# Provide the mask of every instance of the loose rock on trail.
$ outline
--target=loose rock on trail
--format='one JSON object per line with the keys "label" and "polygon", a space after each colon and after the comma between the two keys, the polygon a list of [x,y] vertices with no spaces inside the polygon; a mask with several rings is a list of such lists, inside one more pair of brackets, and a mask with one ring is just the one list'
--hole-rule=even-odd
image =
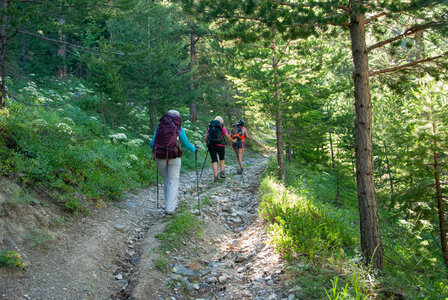
{"label": "loose rock on trail", "polygon": [[[156,208],[156,190],[154,186],[131,195],[125,201],[99,209],[80,221],[59,229],[47,249],[35,248],[19,249],[29,266],[25,271],[5,269],[0,269],[0,299],[236,299],[294,299],[294,291],[289,289],[284,277],[284,263],[266,242],[267,236],[264,224],[258,216],[258,205],[260,200],[257,194],[259,178],[263,171],[265,158],[251,158],[245,160],[244,175],[236,174],[236,166],[227,167],[227,178],[214,183],[210,168],[205,168],[200,185],[200,197],[204,203],[201,217],[202,235],[198,237],[188,237],[181,248],[166,252],[160,249],[160,242],[155,236],[162,231],[171,218],[164,218],[162,212]],[[190,172],[181,175],[179,199],[182,206],[197,213],[196,173]],[[161,271],[154,264],[162,254],[169,263],[168,271]],[[164,201],[161,193],[161,206]]]}

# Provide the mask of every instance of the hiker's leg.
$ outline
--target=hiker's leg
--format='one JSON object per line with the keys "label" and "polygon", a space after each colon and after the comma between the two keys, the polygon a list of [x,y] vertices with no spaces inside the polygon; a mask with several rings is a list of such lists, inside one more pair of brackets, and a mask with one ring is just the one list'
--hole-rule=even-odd
{"label": "hiker's leg", "polygon": [[181,164],[181,160],[182,159],[178,158],[168,160],[167,177],[167,181],[165,182],[166,190],[166,206],[165,211],[168,213],[173,213],[176,208],[178,200],[178,193],[179,181]]}
{"label": "hiker's leg", "polygon": [[209,148],[210,156],[212,163],[212,169],[215,177],[216,176],[218,175],[217,163],[218,159],[218,154],[216,150],[216,146],[212,145],[210,145]]}
{"label": "hiker's leg", "polygon": [[225,167],[225,160],[220,160],[220,171],[223,172]]}
{"label": "hiker's leg", "polygon": [[238,156],[238,165],[240,169],[242,168],[243,152],[243,148],[240,148],[236,151],[238,151],[237,158]]}
{"label": "hiker's leg", "polygon": [[213,162],[212,164],[212,168],[214,175],[214,176],[218,176],[218,164],[217,162]]}
{"label": "hiker's leg", "polygon": [[224,170],[225,166],[225,147],[222,146],[218,146],[218,152],[220,163],[220,171],[222,172],[226,171]]}

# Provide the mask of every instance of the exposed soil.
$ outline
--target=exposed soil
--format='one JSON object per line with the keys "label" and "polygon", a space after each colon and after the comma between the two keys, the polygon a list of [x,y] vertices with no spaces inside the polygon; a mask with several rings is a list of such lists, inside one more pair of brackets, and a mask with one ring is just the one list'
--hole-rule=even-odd
{"label": "exposed soil", "polygon": [[[17,250],[23,257],[28,266],[26,270],[15,270],[0,267],[0,299],[284,299],[294,299],[294,291],[288,289],[284,276],[282,259],[266,244],[267,236],[264,223],[258,218],[259,198],[257,194],[259,178],[264,169],[264,157],[247,159],[243,176],[235,174],[235,166],[228,167],[228,177],[216,183],[211,180],[211,170],[205,169],[200,186],[201,198],[205,203],[200,217],[203,231],[200,237],[192,235],[185,240],[182,248],[162,253],[160,242],[154,235],[161,232],[173,216],[167,219],[157,207],[156,187],[141,190],[136,194],[130,194],[123,202],[103,204],[92,210],[88,217],[66,218],[49,202],[44,206],[27,202],[10,203],[7,193],[0,194],[0,238],[1,246]],[[196,173],[190,172],[181,175],[180,201],[183,207],[197,213]],[[154,265],[161,256],[168,262],[168,268],[162,271]]]}

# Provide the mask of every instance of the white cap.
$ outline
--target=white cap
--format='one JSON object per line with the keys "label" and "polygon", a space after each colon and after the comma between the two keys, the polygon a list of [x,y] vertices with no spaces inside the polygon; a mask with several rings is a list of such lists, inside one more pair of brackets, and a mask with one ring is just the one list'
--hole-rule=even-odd
{"label": "white cap", "polygon": [[219,116],[216,116],[215,119],[216,120],[220,121],[221,124],[225,123],[223,122],[223,118]]}
{"label": "white cap", "polygon": [[170,114],[174,114],[175,115],[180,116],[180,113],[178,111],[174,110],[170,110],[166,113]]}

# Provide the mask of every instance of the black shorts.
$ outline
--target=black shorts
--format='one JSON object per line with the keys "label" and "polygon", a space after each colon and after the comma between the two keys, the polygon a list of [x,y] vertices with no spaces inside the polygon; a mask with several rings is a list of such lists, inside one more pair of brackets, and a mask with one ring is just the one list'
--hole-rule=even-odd
{"label": "black shorts", "polygon": [[208,148],[210,153],[210,158],[211,156],[212,163],[218,161],[218,155],[219,157],[219,161],[224,160],[225,154],[225,147],[223,146],[211,144],[207,146],[209,147]]}
{"label": "black shorts", "polygon": [[244,146],[245,142],[242,140],[241,140],[237,142],[232,144],[233,149],[236,150],[240,148],[244,148],[242,149],[246,148],[244,147],[245,145]]}

